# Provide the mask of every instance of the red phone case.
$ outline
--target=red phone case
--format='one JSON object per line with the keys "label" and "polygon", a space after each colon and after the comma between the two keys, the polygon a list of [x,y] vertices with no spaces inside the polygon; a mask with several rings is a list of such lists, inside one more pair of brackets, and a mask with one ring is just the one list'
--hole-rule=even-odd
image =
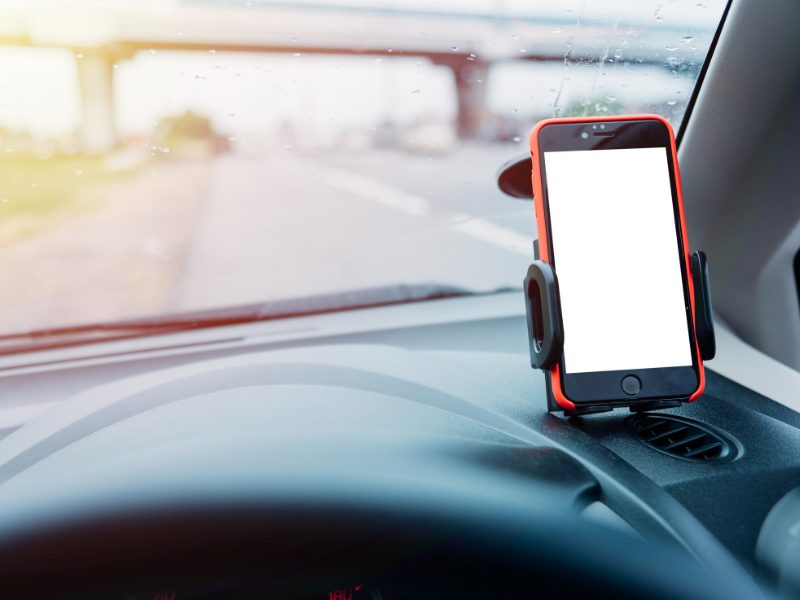
{"label": "red phone case", "polygon": [[[683,257],[688,283],[693,329],[695,325],[695,303],[693,282],[689,260],[690,255],[686,229],[682,192],[674,132],[669,122],[661,116],[645,114],[647,115],[627,115],[603,117],[580,117],[547,119],[536,124],[530,134],[530,149],[532,161],[532,179],[535,213],[538,231],[540,260],[550,263],[549,252],[549,243],[544,217],[544,205],[540,167],[538,139],[540,130],[547,125],[563,123],[594,123],[614,121],[653,120],[661,122],[668,130],[675,174],[681,233],[683,242]],[[563,408],[570,411],[576,409],[576,404],[566,396],[562,388],[558,363],[549,373],[552,394],[556,402]],[[705,377],[703,364],[695,333],[695,349],[698,365],[698,387],[686,400],[691,403],[703,393],[705,385]]]}

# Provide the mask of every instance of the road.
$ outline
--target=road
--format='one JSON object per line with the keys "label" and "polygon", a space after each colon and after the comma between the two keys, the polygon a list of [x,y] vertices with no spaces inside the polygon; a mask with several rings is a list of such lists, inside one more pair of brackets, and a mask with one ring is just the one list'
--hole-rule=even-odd
{"label": "road", "polygon": [[434,157],[389,150],[379,150],[311,156],[264,149],[254,153],[236,152],[212,158],[185,160],[168,159],[146,164],[137,176],[93,193],[104,196],[97,211],[59,217],[38,233],[0,247],[0,334],[87,323],[110,321],[400,284],[443,284],[481,291],[519,285],[531,256],[535,227],[531,204],[507,198],[495,189],[495,167],[519,151],[519,146],[465,146],[447,155]]}
{"label": "road", "polygon": [[535,227],[531,205],[502,196],[495,187],[495,167],[515,152],[507,146],[466,147],[446,157],[422,156],[387,150],[365,152],[356,156],[301,158],[287,154],[271,157],[231,155],[218,158],[212,166],[208,197],[187,255],[182,278],[177,282],[172,309],[178,311],[329,293],[344,290],[399,284],[440,283],[483,291],[520,283],[531,256]]}

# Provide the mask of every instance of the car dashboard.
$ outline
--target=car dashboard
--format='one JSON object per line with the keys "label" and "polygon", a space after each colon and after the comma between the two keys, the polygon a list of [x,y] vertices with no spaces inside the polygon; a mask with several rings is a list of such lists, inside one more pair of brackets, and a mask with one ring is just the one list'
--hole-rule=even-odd
{"label": "car dashboard", "polygon": [[[126,528],[140,506],[174,500],[176,506],[199,499],[257,498],[265,489],[301,489],[308,502],[319,497],[368,499],[385,496],[410,502],[434,488],[441,499],[471,498],[466,504],[517,503],[528,511],[530,502],[556,502],[581,519],[619,531],[621,535],[657,541],[702,564],[745,571],[758,577],[762,567],[756,549],[765,519],[779,500],[800,484],[800,418],[797,413],[713,371],[710,363],[706,392],[698,402],[645,416],[622,411],[571,419],[545,412],[543,374],[530,369],[522,300],[517,291],[312,316],[119,341],[3,358],[2,387],[7,406],[0,414],[0,552],[15,555],[14,536],[50,520],[74,521],[114,506],[126,506]],[[108,581],[101,597],[153,597],[149,579],[139,596]],[[350,592],[364,592],[354,567]],[[63,578],[80,566],[64,558]],[[214,597],[196,589],[179,597]],[[11,560],[5,569],[28,568]],[[533,485],[550,490],[544,495],[533,492]]]}

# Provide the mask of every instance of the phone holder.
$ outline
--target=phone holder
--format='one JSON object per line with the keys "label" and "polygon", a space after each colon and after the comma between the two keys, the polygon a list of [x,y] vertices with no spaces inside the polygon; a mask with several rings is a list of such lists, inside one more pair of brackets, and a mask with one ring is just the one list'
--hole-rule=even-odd
{"label": "phone holder", "polygon": [[[538,244],[534,243],[535,261],[529,266],[523,289],[525,300],[531,367],[547,372],[551,371],[558,363],[563,351],[564,336],[556,275],[550,265],[538,259]],[[709,285],[707,261],[704,252],[696,251],[690,255],[690,265],[694,289],[695,336],[702,360],[707,361],[714,357],[716,349]],[[556,402],[551,389],[550,377],[545,377],[547,392],[548,412],[563,411],[568,417],[609,411],[614,408],[628,406],[632,412],[677,407],[689,398],[671,398],[652,401],[621,398],[611,404],[582,404],[573,410],[566,410]]]}

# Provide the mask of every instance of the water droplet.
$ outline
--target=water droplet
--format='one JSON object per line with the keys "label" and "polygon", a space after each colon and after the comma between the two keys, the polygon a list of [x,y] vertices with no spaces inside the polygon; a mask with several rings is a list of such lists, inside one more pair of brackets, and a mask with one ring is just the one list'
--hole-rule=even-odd
{"label": "water droplet", "polygon": [[301,53],[300,52],[296,52],[292,54],[292,56],[297,57],[301,56]]}
{"label": "water droplet", "polygon": [[511,38],[512,39],[516,40],[517,38],[518,40],[518,34],[516,33],[512,33]]}
{"label": "water droplet", "polygon": [[523,139],[519,136],[516,136],[512,138],[512,141],[516,143],[520,142]]}
{"label": "water droplet", "polygon": [[393,49],[389,48],[391,49],[387,49],[387,52],[391,54],[392,52],[393,54]]}
{"label": "water droplet", "polygon": [[376,63],[380,63],[382,62],[382,58],[375,58],[374,61]]}
{"label": "water droplet", "polygon": [[83,171],[81,169],[77,168],[73,170],[76,176],[81,176],[83,175]]}
{"label": "water droplet", "polygon": [[670,52],[674,52],[678,50],[678,48],[674,46],[666,46],[665,49],[666,50]]}
{"label": "water droplet", "polygon": [[691,43],[689,42],[693,41],[693,37],[691,36],[685,36],[680,39],[681,43],[686,44]]}
{"label": "water droplet", "polygon": [[114,69],[112,70],[118,70],[119,68],[119,64],[115,63],[112,68]]}
{"label": "water droplet", "polygon": [[216,54],[216,50],[214,49],[210,49],[208,52],[211,54]]}
{"label": "water droplet", "polygon": [[556,28],[551,29],[551,33],[554,34],[558,34],[563,32],[563,28],[559,27],[554,27]]}
{"label": "water droplet", "polygon": [[613,102],[617,100],[616,96],[607,96],[606,98],[609,102]]}
{"label": "water droplet", "polygon": [[177,36],[183,36],[184,34],[185,33],[181,30],[177,30],[176,33]]}
{"label": "water droplet", "polygon": [[458,47],[456,46],[451,46],[451,50],[452,52],[456,52],[458,51]]}
{"label": "water droplet", "polygon": [[666,103],[670,106],[674,106],[675,105],[677,101],[675,100],[671,100]]}
{"label": "water droplet", "polygon": [[524,54],[528,51],[524,48],[520,48],[519,52],[520,54]]}
{"label": "water droplet", "polygon": [[476,54],[471,52],[467,58],[468,61],[475,61],[477,58]]}
{"label": "water droplet", "polygon": [[149,52],[151,55],[155,55],[157,53],[156,50],[151,48],[150,50],[149,48]]}
{"label": "water droplet", "polygon": [[421,90],[419,89],[415,89],[411,91],[410,94],[416,94],[421,93]]}
{"label": "water droplet", "polygon": [[0,202],[4,203],[8,203],[9,201],[10,200],[6,197],[2,197],[4,198],[0,199]]}
{"label": "water droplet", "polygon": [[84,57],[84,54],[80,53],[76,53],[76,58],[81,59],[85,58]]}

